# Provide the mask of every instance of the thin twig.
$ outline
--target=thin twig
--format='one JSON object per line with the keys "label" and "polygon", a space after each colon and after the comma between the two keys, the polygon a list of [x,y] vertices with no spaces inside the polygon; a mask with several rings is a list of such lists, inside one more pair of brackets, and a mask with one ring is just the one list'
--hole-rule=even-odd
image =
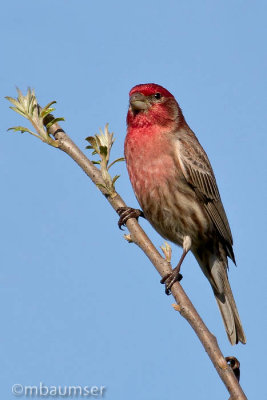
{"label": "thin twig", "polygon": [[[173,297],[178,305],[176,308],[192,327],[198,337],[231,396],[231,400],[243,400],[247,399],[239,383],[234,374],[232,369],[227,363],[219,347],[216,339],[208,329],[197,312],[190,300],[187,296],[179,282],[175,282],[171,289]],[[104,189],[104,182],[100,171],[94,165],[75,144],[56,122],[49,129],[49,134],[53,135],[57,143],[58,148],[66,153],[78,164],[104,195],[115,210],[126,205],[122,198],[115,192],[112,196],[108,195]],[[129,219],[126,224],[131,236],[131,240],[137,244],[144,252],[162,277],[171,271],[170,264],[163,258],[135,219]],[[47,123],[51,117],[46,118],[46,125]]]}

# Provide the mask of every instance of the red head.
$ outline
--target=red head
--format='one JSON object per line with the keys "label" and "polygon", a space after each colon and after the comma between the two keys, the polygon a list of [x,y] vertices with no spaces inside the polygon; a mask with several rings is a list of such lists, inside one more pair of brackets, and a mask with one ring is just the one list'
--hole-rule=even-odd
{"label": "red head", "polygon": [[172,94],[167,90],[161,86],[156,84],[151,83],[149,84],[141,84],[132,88],[129,94],[130,98],[130,103],[127,118],[127,125],[133,127],[147,127],[153,125],[167,126],[184,119],[180,108]]}

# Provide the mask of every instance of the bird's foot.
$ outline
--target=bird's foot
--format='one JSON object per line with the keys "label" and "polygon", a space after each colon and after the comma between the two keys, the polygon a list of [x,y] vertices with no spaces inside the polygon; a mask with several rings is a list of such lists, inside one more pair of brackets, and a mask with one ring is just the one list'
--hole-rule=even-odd
{"label": "bird's foot", "polygon": [[233,356],[229,356],[225,358],[225,359],[227,363],[232,369],[239,383],[240,377],[240,363],[237,358],[236,358]]}
{"label": "bird's foot", "polygon": [[143,213],[141,210],[132,208],[130,207],[119,207],[117,210],[118,215],[119,213],[120,218],[118,222],[118,225],[121,230],[122,228],[122,226],[125,225],[129,218],[134,218],[138,219],[140,216],[145,218]]}
{"label": "bird's foot", "polygon": [[172,294],[171,293],[171,288],[173,284],[177,281],[181,281],[183,277],[180,273],[180,266],[179,269],[177,267],[173,269],[171,273],[167,274],[166,276],[162,278],[160,282],[161,284],[165,284],[165,293],[168,295]]}

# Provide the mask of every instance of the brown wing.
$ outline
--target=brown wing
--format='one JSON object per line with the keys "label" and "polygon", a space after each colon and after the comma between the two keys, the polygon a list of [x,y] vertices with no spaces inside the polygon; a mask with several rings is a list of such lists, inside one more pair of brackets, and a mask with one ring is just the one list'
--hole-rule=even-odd
{"label": "brown wing", "polygon": [[214,174],[211,165],[205,152],[193,132],[189,131],[185,132],[186,137],[179,135],[178,140],[178,152],[180,164],[187,182],[193,187],[200,201],[202,201],[207,212],[214,224],[220,236],[224,239],[229,257],[235,262],[234,254],[232,249],[233,241],[230,228],[224,208],[222,203]]}

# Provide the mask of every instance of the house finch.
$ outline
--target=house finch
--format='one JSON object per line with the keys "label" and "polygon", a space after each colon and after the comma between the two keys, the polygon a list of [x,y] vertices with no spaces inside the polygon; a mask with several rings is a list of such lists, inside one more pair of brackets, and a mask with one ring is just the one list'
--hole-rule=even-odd
{"label": "house finch", "polygon": [[[182,262],[188,251],[191,250],[211,285],[220,310],[229,340],[231,344],[247,343],[227,276],[228,262],[227,256],[235,263],[232,235],[220,196],[213,171],[207,156],[195,135],[186,122],[179,106],[172,94],[164,88],[156,84],[141,84],[134,87],[130,92],[130,103],[127,118],[128,129],[125,144],[125,155],[129,176],[136,196],[145,217],[161,236],[183,247],[183,254],[176,268],[166,277],[161,282],[166,284],[166,291],[169,292],[173,283],[182,277],[179,273]],[[121,209],[119,225],[123,224],[130,217],[142,215],[134,210]]]}

